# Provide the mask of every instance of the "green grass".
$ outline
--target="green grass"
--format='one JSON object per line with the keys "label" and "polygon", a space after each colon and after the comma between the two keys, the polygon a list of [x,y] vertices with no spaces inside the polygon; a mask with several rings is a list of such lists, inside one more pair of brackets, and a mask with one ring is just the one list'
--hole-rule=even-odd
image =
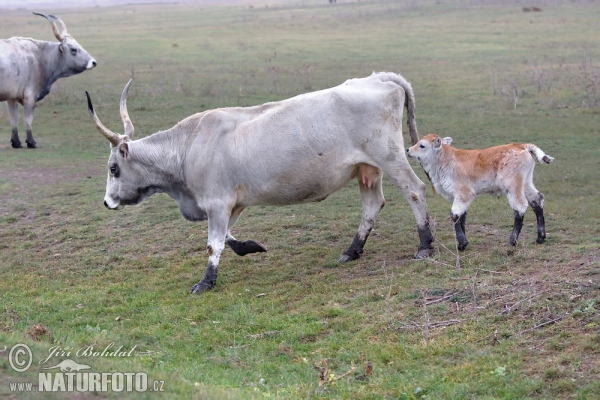
{"label": "green grass", "polygon": [[[524,13],[518,5],[459,6],[442,2],[370,2],[329,4],[308,1],[231,6],[149,5],[56,10],[72,34],[99,62],[97,69],[57,82],[36,111],[33,131],[40,150],[13,150],[9,145],[10,129],[5,107],[0,110],[0,346],[24,342],[32,347],[35,363],[46,357],[51,346],[75,349],[113,344],[139,350],[136,356],[117,359],[74,357],[97,371],[146,371],[151,380],[163,380],[168,397],[233,399],[248,398],[367,398],[396,399],[437,398],[599,398],[600,350],[600,210],[597,183],[600,178],[600,97],[597,79],[600,63],[597,5],[546,5],[541,13]],[[428,207],[437,238],[435,255],[429,261],[412,261],[418,241],[414,220],[406,201],[385,179],[386,202],[361,259],[348,265],[334,262],[350,243],[360,222],[360,197],[355,183],[320,203],[302,206],[252,208],[246,211],[232,233],[241,239],[254,239],[266,245],[269,252],[240,258],[226,249],[221,259],[217,288],[198,297],[187,292],[203,275],[206,263],[206,224],[184,222],[175,203],[165,195],[155,195],[139,206],[112,213],[103,207],[108,145],[89,120],[84,91],[89,91],[100,119],[113,131],[122,131],[117,100],[132,72],[135,77],[127,104],[139,138],[167,128],[191,114],[215,107],[259,104],[342,83],[347,78],[369,75],[373,71],[398,71],[413,83],[420,135],[432,132],[451,137],[458,148],[479,148],[509,142],[532,142],[557,159],[551,165],[537,165],[534,183],[546,196],[547,243],[535,245],[535,218],[528,212],[518,246],[512,255],[506,245],[512,226],[512,212],[505,198],[480,197],[470,208],[466,226],[471,248],[457,260],[448,203],[428,189]],[[53,40],[49,24],[29,11],[1,11],[0,37],[25,36]],[[5,352],[0,359],[0,396],[15,395],[4,382],[36,382],[42,364],[21,375],[11,369]],[[330,380],[319,388],[319,369],[327,365]],[[39,323],[51,333],[37,337],[33,327]],[[366,375],[366,362],[373,365],[373,375]],[[416,172],[426,182],[423,171],[413,163]],[[335,381],[355,366],[355,372]],[[152,392],[131,397],[153,397]]]}

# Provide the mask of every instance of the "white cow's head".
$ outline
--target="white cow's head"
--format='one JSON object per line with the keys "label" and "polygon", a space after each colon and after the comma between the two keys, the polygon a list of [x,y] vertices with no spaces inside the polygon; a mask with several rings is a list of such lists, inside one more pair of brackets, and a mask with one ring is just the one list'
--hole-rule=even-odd
{"label": "white cow's head", "polygon": [[439,154],[442,150],[442,145],[446,145],[449,146],[452,142],[452,138],[448,137],[442,138],[434,134],[427,134],[413,146],[407,149],[407,155],[416,160],[422,165],[426,165],[438,158],[439,158]]}
{"label": "white cow's head", "polygon": [[[119,209],[126,205],[137,205],[150,195],[160,190],[153,182],[157,182],[151,169],[136,159],[134,152],[134,144],[133,140],[134,128],[127,111],[126,102],[127,94],[132,80],[130,80],[123,90],[120,103],[120,112],[124,127],[125,134],[121,135],[111,131],[102,124],[94,111],[89,94],[86,90],[89,112],[99,131],[109,140],[111,147],[108,163],[108,173],[104,205],[110,209]],[[137,146],[137,150],[142,153],[140,146]]]}
{"label": "white cow's head", "polygon": [[55,36],[60,42],[59,49],[60,57],[66,68],[65,69],[67,76],[77,74],[89,69],[94,68],[97,64],[96,60],[71,36],[67,32],[66,26],[61,19],[53,15],[38,13],[33,14],[45,17],[51,24]]}

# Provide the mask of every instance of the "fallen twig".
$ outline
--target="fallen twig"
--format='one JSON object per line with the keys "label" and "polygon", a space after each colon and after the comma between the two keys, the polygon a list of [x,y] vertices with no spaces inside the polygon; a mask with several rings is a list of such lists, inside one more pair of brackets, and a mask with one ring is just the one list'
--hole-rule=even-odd
{"label": "fallen twig", "polygon": [[556,319],[542,323],[537,325],[532,328],[519,332],[518,336],[524,333],[532,331],[539,328],[556,322],[561,320],[563,318],[561,317],[556,318]]}
{"label": "fallen twig", "polygon": [[427,302],[425,302],[425,305],[428,305],[436,303],[444,300],[453,296],[456,293],[452,293],[450,294],[445,296],[441,298]]}

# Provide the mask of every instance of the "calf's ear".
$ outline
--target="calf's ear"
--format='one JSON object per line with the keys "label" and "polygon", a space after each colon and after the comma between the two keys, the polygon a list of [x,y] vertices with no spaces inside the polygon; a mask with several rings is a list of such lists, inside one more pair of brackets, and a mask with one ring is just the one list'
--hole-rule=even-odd
{"label": "calf's ear", "polygon": [[453,139],[450,137],[446,137],[442,139],[442,142],[443,144],[448,146],[451,145]]}
{"label": "calf's ear", "polygon": [[440,137],[436,137],[433,144],[435,149],[437,149],[441,147],[442,141]]}

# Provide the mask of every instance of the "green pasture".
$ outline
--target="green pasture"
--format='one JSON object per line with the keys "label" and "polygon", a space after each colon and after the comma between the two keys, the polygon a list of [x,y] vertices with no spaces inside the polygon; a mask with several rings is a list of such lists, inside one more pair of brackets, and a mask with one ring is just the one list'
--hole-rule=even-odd
{"label": "green pasture", "polygon": [[[6,106],[0,106],[0,397],[41,398],[41,393],[13,393],[9,382],[36,382],[40,369],[70,358],[99,372],[146,372],[150,380],[164,381],[164,393],[96,393],[98,398],[117,396],[214,399],[305,398],[368,399],[449,399],[600,398],[600,39],[598,2],[587,1],[541,1],[542,12],[524,12],[518,2],[450,1],[368,1],[294,1],[224,4],[136,5],[35,11],[55,13],[65,21],[69,32],[98,60],[98,68],[57,82],[36,110],[33,131],[39,150],[12,150]],[[254,105],[336,85],[350,78],[368,76],[374,71],[398,71],[412,83],[416,95],[418,132],[452,136],[456,147],[471,149],[512,142],[533,142],[556,159],[551,165],[537,165],[534,182],[545,195],[547,243],[536,246],[535,217],[529,210],[518,245],[512,252],[507,245],[514,215],[505,198],[481,197],[470,208],[466,226],[471,248],[457,256],[448,203],[428,188],[428,206],[437,246],[430,260],[411,260],[419,243],[414,218],[403,196],[385,179],[386,202],[360,260],[346,264],[335,263],[356,234],[361,214],[360,196],[355,182],[319,204],[283,207],[259,207],[247,210],[232,232],[238,239],[261,241],[270,251],[241,258],[228,249],[222,254],[217,285],[209,294],[189,295],[190,287],[203,277],[206,264],[207,223],[187,223],[170,197],[157,194],[139,206],[113,212],[103,206],[109,144],[98,132],[88,116],[85,91],[90,93],[100,119],[112,130],[123,132],[117,104],[124,85],[134,76],[127,105],[139,138],[163,130],[194,113],[217,107]],[[48,22],[26,10],[0,10],[0,37],[25,36],[54,41]],[[56,345],[64,349],[105,348],[112,344],[135,350],[131,357],[55,357],[40,365]],[[20,342],[32,347],[33,367],[19,374],[9,366],[8,349]],[[55,393],[54,398],[92,398],[92,393]],[[419,165],[411,163],[419,176],[428,183]]]}

